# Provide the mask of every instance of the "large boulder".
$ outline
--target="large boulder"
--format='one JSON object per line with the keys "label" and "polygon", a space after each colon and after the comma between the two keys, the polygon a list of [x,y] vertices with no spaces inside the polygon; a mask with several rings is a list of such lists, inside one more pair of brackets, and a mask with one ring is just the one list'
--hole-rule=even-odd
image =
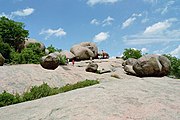
{"label": "large boulder", "polygon": [[84,60],[97,57],[98,53],[98,49],[95,43],[87,42],[83,42],[79,44],[73,46],[70,51],[74,54],[77,60]]}
{"label": "large boulder", "polygon": [[58,56],[54,53],[50,53],[50,54],[41,58],[40,63],[43,68],[47,69],[52,70],[56,69],[59,65],[59,61]]}
{"label": "large boulder", "polygon": [[0,54],[0,66],[3,66],[4,62],[5,62],[5,58],[3,57],[1,53]]}
{"label": "large boulder", "polygon": [[133,66],[131,65],[125,65],[123,68],[126,73],[127,71],[127,74],[136,75],[137,75],[135,71],[133,70]]}
{"label": "large boulder", "polygon": [[122,63],[122,66],[130,65],[133,66],[137,61],[138,60],[134,58],[130,58],[126,60]]}
{"label": "large boulder", "polygon": [[25,40],[24,47],[26,48],[29,44],[33,44],[38,43],[40,44],[40,48],[41,50],[45,50],[45,45],[42,43],[34,39],[29,38]]}
{"label": "large boulder", "polygon": [[157,55],[146,55],[144,56],[143,56],[137,60],[137,62],[133,65],[133,69],[137,75],[142,77],[147,76],[164,76],[168,74],[170,70],[170,66],[171,66],[170,60],[167,60],[169,59],[163,56]]}
{"label": "large boulder", "polygon": [[135,75],[136,75],[135,71],[133,69],[133,65],[136,64],[137,60],[138,59],[130,58],[126,60],[122,63],[122,64],[124,71],[128,73],[128,74]]}
{"label": "large boulder", "polygon": [[89,72],[96,72],[98,68],[98,65],[94,63],[89,63],[87,67],[86,66],[86,71]]}
{"label": "large boulder", "polygon": [[65,50],[63,51],[61,51],[60,54],[62,56],[66,56],[67,59],[71,60],[75,58],[75,55],[69,51]]}

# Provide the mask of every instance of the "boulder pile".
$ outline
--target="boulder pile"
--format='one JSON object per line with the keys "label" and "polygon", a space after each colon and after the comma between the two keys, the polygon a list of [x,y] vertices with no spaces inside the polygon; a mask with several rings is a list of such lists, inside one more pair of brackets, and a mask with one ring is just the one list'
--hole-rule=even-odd
{"label": "boulder pile", "polygon": [[171,63],[169,59],[164,56],[152,54],[153,55],[145,55],[140,58],[136,60],[137,59],[131,59],[133,58],[128,59],[122,64],[124,67],[124,69],[127,73],[135,75],[142,77],[149,76],[155,76],[159,77],[161,76],[165,76],[169,73],[171,65]]}
{"label": "boulder pile", "polygon": [[82,43],[72,46],[72,48],[70,50],[75,56],[77,60],[87,60],[91,58],[96,58],[98,54],[98,49],[95,43],[89,42],[82,42]]}
{"label": "boulder pile", "polygon": [[23,47],[26,48],[29,44],[33,44],[38,43],[40,44],[40,48],[41,50],[45,50],[45,45],[42,43],[34,39],[30,38],[29,38],[25,40],[24,45]]}

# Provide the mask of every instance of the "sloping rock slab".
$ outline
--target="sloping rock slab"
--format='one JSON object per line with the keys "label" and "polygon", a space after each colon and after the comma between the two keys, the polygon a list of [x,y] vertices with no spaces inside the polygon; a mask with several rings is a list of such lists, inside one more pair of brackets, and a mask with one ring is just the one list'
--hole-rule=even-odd
{"label": "sloping rock slab", "polygon": [[98,85],[93,86],[72,91],[48,97],[33,101],[23,103],[6,107],[0,108],[0,119],[3,120],[180,120],[180,97],[179,93],[180,89],[180,80],[172,79],[165,77],[162,78],[140,78],[121,80],[106,81]]}

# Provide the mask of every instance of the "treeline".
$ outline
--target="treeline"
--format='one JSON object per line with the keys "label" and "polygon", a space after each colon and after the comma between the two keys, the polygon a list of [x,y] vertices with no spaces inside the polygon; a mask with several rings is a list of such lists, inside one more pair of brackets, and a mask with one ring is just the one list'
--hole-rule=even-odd
{"label": "treeline", "polygon": [[[0,17],[0,52],[5,59],[5,63],[10,64],[31,64],[29,63],[39,64],[40,61],[39,60],[41,57],[45,55],[45,50],[40,49],[40,45],[39,43],[31,44],[27,45],[29,46],[24,46],[26,38],[28,38],[29,32],[29,31],[24,29],[25,25],[21,22],[17,22],[9,19],[5,17]],[[57,51],[56,47],[55,49],[52,45],[48,47],[47,48],[51,54],[51,52],[53,52]]]}

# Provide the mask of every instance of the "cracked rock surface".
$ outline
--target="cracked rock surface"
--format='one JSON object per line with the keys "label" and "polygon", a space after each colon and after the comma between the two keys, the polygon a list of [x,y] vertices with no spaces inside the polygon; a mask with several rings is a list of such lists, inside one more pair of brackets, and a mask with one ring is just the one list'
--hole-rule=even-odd
{"label": "cracked rock surface", "polygon": [[[4,73],[3,71],[0,77],[1,85],[7,86],[7,90],[13,90],[16,86],[17,83],[11,84],[2,84],[3,80],[8,80],[12,77],[13,80],[17,80],[19,84],[19,88],[24,85],[28,84],[28,82],[36,84],[43,82],[39,80],[40,76],[44,81],[48,81],[53,84],[62,85],[63,81],[65,83],[71,82],[70,83],[86,78],[98,79],[100,80],[100,84],[67,92],[51,96],[36,100],[13,105],[0,108],[0,120],[180,120],[180,79],[173,79],[166,77],[147,77],[141,78],[133,76],[126,75],[123,70],[121,65],[122,61],[116,60],[110,60],[108,61],[96,61],[97,64],[101,64],[101,66],[109,67],[113,72],[104,74],[84,73],[82,72],[86,66],[86,62],[79,63],[75,63],[75,67],[71,66],[59,67],[57,70],[53,71],[42,70],[38,65],[28,65],[33,66],[32,68],[28,67],[23,67],[20,69],[16,69],[20,66],[15,66],[14,70],[18,70],[13,73]],[[121,77],[118,79],[111,77],[111,74],[116,74]],[[18,80],[18,76],[20,77],[25,76],[23,83],[20,78]],[[6,69],[3,67],[12,67],[10,66],[4,66],[0,69]],[[1,77],[6,74],[7,76],[2,79]],[[12,74],[17,76],[13,79]],[[32,71],[34,68],[36,72]],[[2,89],[6,87],[1,86]],[[43,73],[45,77],[42,77]],[[22,89],[16,89],[20,91]]]}
{"label": "cracked rock surface", "polygon": [[40,99],[23,103],[18,104],[0,108],[0,119],[3,120],[179,120],[180,118],[180,81],[176,79],[171,79],[166,77],[160,78],[154,78],[142,78],[126,79],[122,79],[102,81],[100,84],[85,88],[79,89],[64,93]]}

